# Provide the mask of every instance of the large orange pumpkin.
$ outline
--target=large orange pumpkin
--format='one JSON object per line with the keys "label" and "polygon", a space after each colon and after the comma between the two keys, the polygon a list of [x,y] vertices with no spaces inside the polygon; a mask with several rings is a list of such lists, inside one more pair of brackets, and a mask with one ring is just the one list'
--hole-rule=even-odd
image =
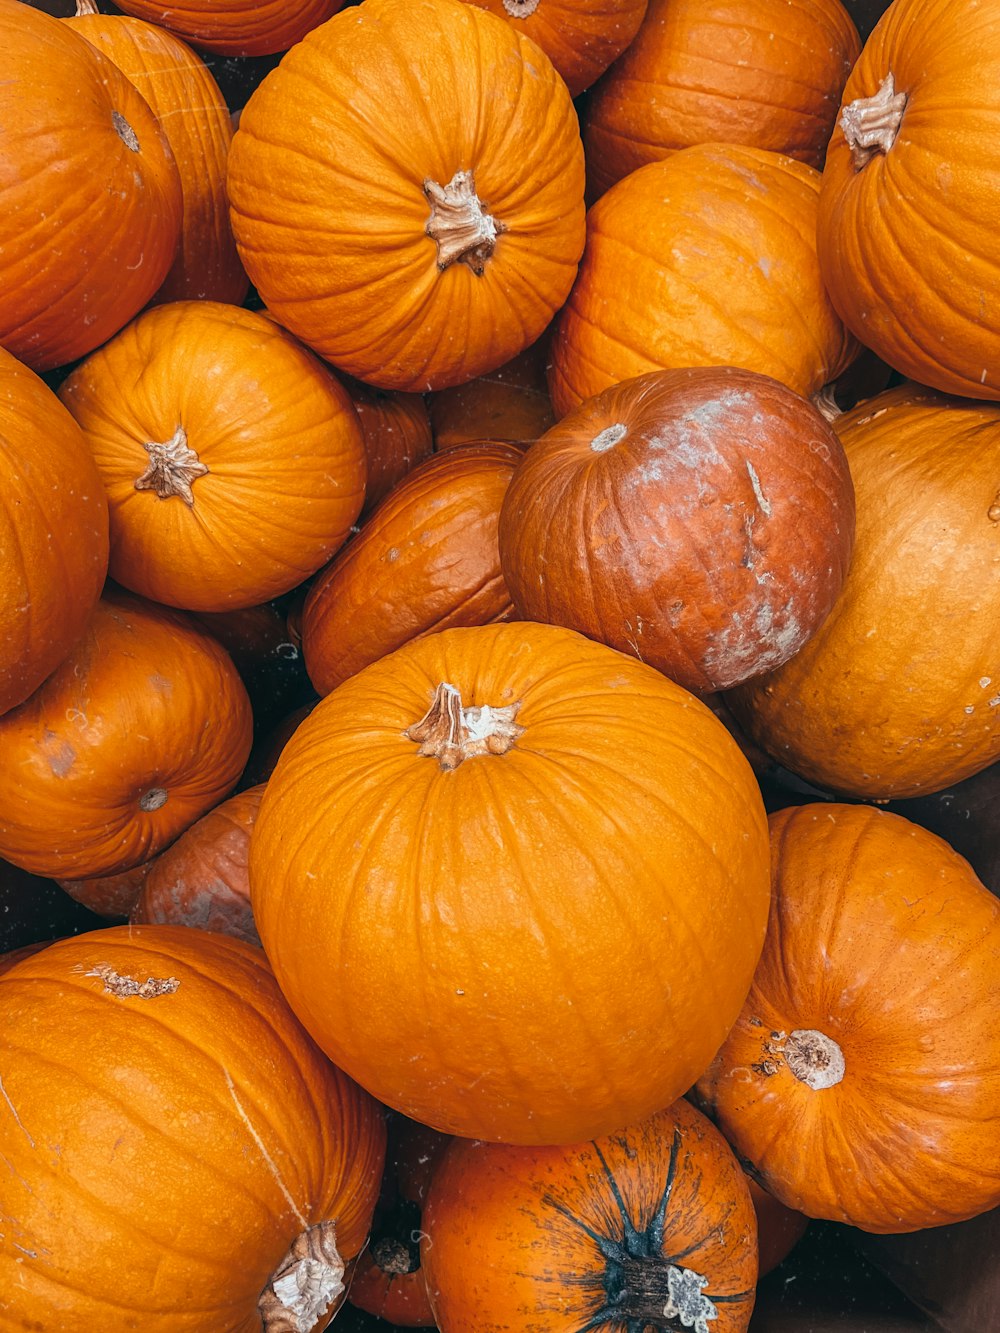
{"label": "large orange pumpkin", "polygon": [[818,251],[833,304],[852,330],[894,368],[919,382],[955,394],[986,399],[1000,399],[1000,317],[990,295],[1000,281],[1000,248],[996,224],[1000,187],[1000,145],[996,129],[1000,108],[1000,8],[970,0],[896,0],[870,37],[845,89],[843,110],[830,143],[819,208]]}
{"label": "large orange pumpkin", "polygon": [[104,582],[108,560],[107,500],[92,456],[78,427],[45,383],[0,347],[0,714],[23,702],[60,663],[83,634]]}
{"label": "large orange pumpkin", "polygon": [[169,29],[199,48],[229,56],[254,56],[274,54],[286,50],[302,39],[310,30],[329,19],[341,6],[344,0],[126,0],[118,6],[127,13]]}
{"label": "large orange pumpkin", "polygon": [[163,28],[128,16],[99,14],[95,0],[76,0],[77,14],[65,20],[120,68],[153,109],[167,140],[179,172],[182,195],[182,222],[179,247],[169,272],[154,300],[211,299],[241,304],[247,294],[248,280],[237,255],[228,217],[228,201],[225,191],[225,165],[233,131],[229,110],[214,77],[190,47]]}
{"label": "large orange pumpkin", "polygon": [[857,31],[841,0],[791,0],[777,9],[772,0],[652,0],[635,40],[589,95],[584,113],[584,137],[589,181],[594,198],[632,170],[692,144],[712,142],[738,143],[784,153],[821,169],[847,76],[861,49]]}
{"label": "large orange pumpkin", "polygon": [[601,1331],[683,1330],[745,1333],[754,1305],[757,1264],[756,1221],[746,1178],[721,1133],[683,1099],[649,1119],[592,1141],[564,1147],[522,1147],[453,1140],[436,1166],[424,1210],[422,1256],[426,1283],[440,1333],[561,1333],[567,1329]]}
{"label": "large orange pumpkin", "polygon": [[742,1014],[698,1087],[715,1121],[772,1194],[792,1208],[877,1232],[902,1232],[962,1220],[1000,1204],[1000,966],[1000,904],[944,840],[899,816],[861,806],[822,804],[783,810],[771,816],[773,863],[772,909],[764,952]]}
{"label": "large orange pumpkin", "polygon": [[707,708],[650,667],[560,627],[511,623],[449,630],[416,640],[359,673],[321,700],[286,745],[266,789],[250,846],[251,897],[258,931],[288,999],[325,1051],[385,1103],[444,1132],[526,1143],[575,1142],[650,1114],[687,1088],[715,1052],[744,999],[762,940],[768,899],[766,831],[759,788],[733,739]]}
{"label": "large orange pumpkin", "polygon": [[849,461],[857,498],[856,546],[843,590],[825,624],[791,661],[728,695],[733,711],[753,739],[784,765],[815,784],[847,794],[883,799],[927,794],[975,773],[1000,758],[1000,600],[996,594],[1000,556],[1000,407],[945,396],[913,386],[900,386],[863,403],[834,422]]}
{"label": "large orange pumpkin", "polygon": [[225,651],[184,616],[111,591],[96,606],[85,635],[66,660],[25,703],[0,718],[0,856],[37,874],[71,880],[110,875],[145,862],[233,789],[248,756],[252,734],[251,708],[244,686]]}
{"label": "large orange pumpkin", "polygon": [[832,379],[850,362],[858,349],[833,310],[823,287],[814,245],[820,174],[786,155],[735,145],[713,144],[690,147],[635,171],[608,191],[590,210],[587,219],[587,249],[573,290],[555,325],[549,383],[557,415],[611,385],[653,370],[706,365],[730,365],[767,374],[808,397]]}
{"label": "large orange pumpkin", "polygon": [[540,49],[493,15],[456,0],[368,0],[344,11],[298,44],[253,94],[243,111],[230,156],[228,179],[234,229],[244,264],[267,306],[281,322],[341,369],[380,387],[423,391],[461,382],[503,364],[540,335],[568,294],[584,244],[584,165],[577,118],[565,85]]}
{"label": "large orange pumpkin", "polygon": [[212,301],[186,301],[156,307],[142,314],[68,376],[58,393],[87,436],[109,497],[111,538],[110,573],[120,584],[150,599],[187,610],[210,611],[253,606],[293,589],[326,562],[346,538],[363,502],[366,466],[361,428],[349,397],[329,368],[265,315]]}
{"label": "large orange pumpkin", "polygon": [[0,1147],[5,1172],[0,1259],[3,1329],[145,1330],[149,1333],[276,1333],[319,1329],[341,1302],[353,1259],[363,1248],[378,1192],[386,1134],[380,1108],[321,1055],[289,1011],[260,950],[223,936],[173,927],[119,927],[64,940],[20,962],[0,976],[0,1025],[3,1035]]}
{"label": "large orange pumpkin", "polygon": [[0,43],[7,73],[0,85],[0,343],[35,370],[47,370],[78,359],[110,337],[152,297],[172,264],[181,229],[181,183],[167,139],[148,104],[117,66],[64,22],[16,0],[0,0]]}

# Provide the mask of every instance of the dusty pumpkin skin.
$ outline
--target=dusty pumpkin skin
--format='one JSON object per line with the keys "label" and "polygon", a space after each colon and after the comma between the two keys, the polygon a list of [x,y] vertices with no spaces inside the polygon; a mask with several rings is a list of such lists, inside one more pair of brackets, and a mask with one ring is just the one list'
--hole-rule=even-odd
{"label": "dusty pumpkin skin", "polygon": [[576,1146],[531,1148],[455,1140],[446,1149],[436,1169],[424,1209],[422,1255],[426,1284],[440,1333],[678,1333],[745,1333],[754,1305],[757,1259],[756,1219],[746,1179],[720,1132],[683,1099],[642,1123]]}
{"label": "dusty pumpkin skin", "polygon": [[500,565],[518,611],[525,618],[565,625],[648,662],[686,688],[698,692],[723,690],[779,665],[801,648],[832,608],[846,574],[854,537],[854,493],[844,451],[832,429],[810,402],[768,377],[725,367],[653,372],[605,390],[569,413],[530,449],[516,470],[501,508],[499,529]]}
{"label": "dusty pumpkin skin", "polygon": [[898,816],[863,806],[821,803],[772,814],[772,907],[764,951],[741,1016],[697,1086],[699,1100],[774,1197],[810,1216],[845,1222],[871,1232],[905,1232],[970,1218],[1000,1204],[1000,1035],[996,1022],[1000,993],[1000,904],[944,840]]}

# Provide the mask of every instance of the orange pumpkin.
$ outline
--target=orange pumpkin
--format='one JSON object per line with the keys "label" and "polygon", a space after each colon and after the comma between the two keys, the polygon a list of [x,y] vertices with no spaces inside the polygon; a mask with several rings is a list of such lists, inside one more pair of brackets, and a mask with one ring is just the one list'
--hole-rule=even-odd
{"label": "orange pumpkin", "polygon": [[292,1017],[260,950],[226,937],[178,928],[121,926],[61,941],[8,969],[0,979],[4,1095],[0,1102],[0,1149],[6,1166],[0,1273],[7,1327],[96,1330],[141,1327],[149,1333],[247,1333],[318,1329],[342,1301],[350,1264],[365,1243],[381,1176],[386,1131],[379,1107],[321,1055]]}
{"label": "orange pumpkin", "polygon": [[72,880],[115,874],[146,861],[232,790],[247,759],[253,730],[250,703],[235,668],[223,649],[185,617],[111,591],[97,605],[83,639],[64,662],[24,704],[0,718],[0,856],[36,874]]}
{"label": "orange pumpkin", "polygon": [[459,383],[503,364],[540,335],[570,291],[584,242],[584,165],[577,118],[565,85],[540,49],[493,15],[456,0],[365,0],[364,5],[347,9],[299,43],[253,94],[243,111],[230,156],[228,177],[234,230],[244,264],[266,305],[283,324],[340,368],[379,387],[422,391]]}
{"label": "orange pumpkin", "polygon": [[438,1163],[425,1206],[422,1254],[426,1283],[440,1333],[560,1333],[564,1330],[710,1330],[714,1333],[745,1333],[754,1305],[757,1270],[756,1222],[746,1178],[722,1135],[690,1104],[682,1100],[645,1121],[599,1139],[565,1147],[522,1147],[455,1140]]}
{"label": "orange pumpkin", "polygon": [[203,61],[183,42],[162,28],[125,15],[101,15],[94,0],[76,0],[77,15],[65,21],[113,61],[136,87],[153,110],[167,140],[179,172],[182,197],[182,221],[179,246],[171,268],[154,298],[158,301],[186,299],[211,299],[239,304],[246,298],[249,282],[237,255],[228,218],[228,202],[225,191],[225,165],[233,130],[229,111],[218,85]]}
{"label": "orange pumpkin", "polygon": [[692,144],[716,142],[736,143],[786,154],[821,169],[846,79],[861,49],[857,30],[840,0],[792,0],[776,11],[772,0],[651,0],[643,25],[623,55],[590,94],[583,119],[589,185],[595,198],[631,171]]}
{"label": "orange pumpkin", "polygon": [[260,943],[254,924],[250,902],[247,863],[250,836],[264,789],[260,784],[231,797],[200,818],[154,860],[129,913],[131,921],[142,924],[172,924],[225,933],[255,945]]}
{"label": "orange pumpkin", "polygon": [[[388,1105],[443,1132],[511,1142],[575,1142],[648,1115],[686,1089],[715,1052],[745,997],[762,941],[768,898],[766,829],[759,789],[734,740],[706,707],[650,667],[567,630],[525,622],[446,630],[418,639],[363,670],[321,700],[285,746],[263,798],[250,849],[251,896],[258,932],[290,1003],[330,1057]],[[610,956],[629,969],[629,985],[604,964]]]}
{"label": "orange pumpkin", "polygon": [[229,56],[259,56],[283,52],[298,42],[312,29],[328,20],[341,6],[344,0],[178,0],[126,0],[118,8],[158,26],[167,28],[198,48]]}
{"label": "orange pumpkin", "polygon": [[1000,149],[995,128],[1000,111],[1000,12],[994,4],[956,3],[952,0],[896,0],[870,37],[847,83],[842,111],[830,143],[818,216],[818,252],[829,295],[848,326],[898,372],[946,392],[982,399],[1000,399],[1000,318],[989,296],[1000,278],[995,201],[1000,195]]}
{"label": "orange pumpkin", "polygon": [[0,347],[0,714],[23,702],[64,659],[83,634],[104,582],[108,559],[107,502],[97,468],[79,428],[43,381]]}
{"label": "orange pumpkin", "polygon": [[786,1259],[804,1235],[809,1225],[809,1220],[804,1214],[781,1203],[749,1176],[748,1184],[757,1219],[759,1274],[762,1278]]}
{"label": "orange pumpkin", "polygon": [[878,799],[929,794],[976,772],[1000,758],[1000,603],[994,593],[1000,561],[1000,407],[951,398],[913,386],[899,386],[870,400],[834,422],[849,461],[858,502],[855,550],[843,591],[827,621],[800,653],[782,667],[732,692],[728,702],[750,736],[785,766],[820,787]]}
{"label": "orange pumpkin", "polygon": [[431,454],[434,443],[428,411],[422,395],[376,389],[345,375],[344,383],[361,423],[367,464],[367,483],[362,513],[369,513],[409,471]]}
{"label": "orange pumpkin", "polygon": [[771,816],[773,886],[771,914],[764,952],[742,1014],[697,1087],[715,1121],[773,1195],[807,1215],[844,1221],[869,1232],[903,1232],[962,1220],[1000,1204],[1000,1032],[995,1021],[1000,998],[1000,903],[980,883],[966,861],[935,835],[896,815],[861,806],[822,804],[783,810]]}
{"label": "orange pumpkin", "polygon": [[362,668],[414,638],[445,628],[484,624],[510,618],[514,610],[501,572],[496,532],[503,498],[521,453],[509,445],[485,444],[461,448],[429,459],[402,481],[364,525],[360,532],[313,584],[303,608],[302,639],[306,668],[317,692],[324,695]]}
{"label": "orange pumpkin", "polygon": [[187,301],[149,309],[69,375],[58,392],[89,441],[109,497],[111,536],[110,574],[125,587],[156,601],[189,610],[210,611],[253,606],[293,589],[328,560],[345,539],[364,501],[365,461],[361,429],[347,393],[326,366],[265,315],[210,301]]}
{"label": "orange pumpkin", "polygon": [[435,449],[441,451],[472,441],[492,440],[533,442],[553,424],[555,420],[547,385],[549,339],[545,337],[505,365],[486,375],[431,395],[429,409]]}
{"label": "orange pumpkin", "polygon": [[499,527],[500,566],[518,611],[526,618],[565,625],[647,661],[689,690],[723,690],[788,660],[822,624],[839,594],[850,558],[854,529],[854,493],[844,451],[831,427],[808,401],[771,378],[728,367],[653,372],[609,388],[572,410],[525,454],[503,499]]}
{"label": "orange pumpkin", "polygon": [[575,97],[591,85],[626,48],[638,32],[645,13],[647,0],[539,0],[471,0],[476,4],[506,20],[543,49]]}
{"label": "orange pumpkin", "polygon": [[35,370],[47,370],[83,356],[111,336],[147,302],[161,284],[172,263],[181,229],[181,184],[168,142],[149,105],[119,69],[64,22],[16,0],[0,0],[0,41],[8,74],[0,86],[0,344]]}
{"label": "orange pumpkin", "polygon": [[612,188],[590,210],[587,221],[587,250],[574,288],[555,326],[549,384],[557,415],[615,383],[657,369],[709,365],[730,365],[767,374],[807,396],[835,378],[854,357],[857,347],[837,317],[824,290],[815,251],[816,214],[820,176],[813,168],[781,154],[734,145],[693,146],[635,171]]}
{"label": "orange pumpkin", "polygon": [[128,918],[139,896],[145,881],[152,867],[153,859],[126,870],[109,876],[99,876],[87,879],[57,879],[58,886],[71,897],[97,915],[112,918]]}

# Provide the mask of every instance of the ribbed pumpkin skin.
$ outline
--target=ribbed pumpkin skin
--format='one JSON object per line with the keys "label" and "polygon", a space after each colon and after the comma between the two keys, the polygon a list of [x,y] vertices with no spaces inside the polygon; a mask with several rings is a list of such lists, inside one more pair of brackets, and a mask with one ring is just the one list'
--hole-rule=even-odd
{"label": "ribbed pumpkin skin", "polygon": [[151,106],[169,144],[179,173],[182,193],[182,223],[178,253],[154,300],[208,299],[242,304],[250,285],[237,255],[229,221],[225,182],[226,159],[234,128],[223,95],[208,68],[185,43],[164,29],[128,16],[87,13],[64,20],[120,68]]}
{"label": "ribbed pumpkin skin", "polygon": [[857,350],[823,291],[815,249],[816,213],[820,176],[813,168],[780,154],[737,145],[696,145],[636,171],[606,193],[587,213],[587,250],[569,299],[555,324],[549,385],[557,415],[611,385],[653,370],[703,365],[730,365],[767,374],[809,397],[850,363]]}
{"label": "ribbed pumpkin skin", "polygon": [[[422,391],[468,380],[509,360],[541,334],[569,292],[584,244],[584,164],[577,118],[565,85],[537,47],[496,17],[457,0],[366,0],[307,36],[258,87],[243,111],[230,156],[228,182],[236,241],[251,279],[275,317],[337,367],[378,387]],[[476,196],[501,230],[480,275],[461,258],[439,270],[439,246],[426,229],[433,212],[424,186],[448,188],[459,172],[472,172]]]}
{"label": "ribbed pumpkin skin", "polygon": [[861,49],[857,31],[840,0],[793,0],[778,7],[766,0],[651,0],[644,23],[624,54],[590,94],[583,119],[589,185],[595,198],[632,170],[696,143],[736,143],[786,154],[821,169],[847,76]]}
{"label": "ribbed pumpkin skin", "polygon": [[[773,855],[772,909],[764,952],[740,1019],[697,1088],[723,1133],[779,1200],[814,1217],[834,1218],[873,1232],[903,1232],[963,1220],[1000,1204],[1000,1033],[995,1022],[1000,998],[1000,904],[945,841],[899,816],[861,806],[822,804],[782,810],[770,818]],[[813,1089],[792,1072],[789,1049],[800,1031],[821,1033],[841,1047],[844,1069],[839,1083]]]}
{"label": "ribbed pumpkin skin", "polygon": [[[362,432],[348,395],[327,367],[266,316],[218,302],[188,301],[149,309],[74,371],[60,387],[60,397],[83,428],[104,481],[111,512],[110,574],[122,585],[153,600],[186,610],[209,611],[251,607],[291,590],[327,561],[344,540],[362,505],[366,477]],[[194,453],[193,465],[209,471],[188,476],[191,503],[173,486],[163,498],[157,489],[136,488],[155,460],[148,444],[165,447],[181,428],[185,447]]]}
{"label": "ribbed pumpkin skin", "polygon": [[246,691],[225,651],[184,616],[111,591],[96,606],[85,635],[66,660],[27,702],[0,718],[0,855],[22,868],[55,878],[78,879],[116,874],[150,858],[229,793],[245,765],[251,744],[252,716]]}
{"label": "ribbed pumpkin skin", "polygon": [[[251,896],[259,934],[289,1002],[330,1057],[388,1105],[441,1131],[510,1142],[574,1142],[648,1115],[687,1088],[714,1053],[743,1001],[762,941],[767,900],[767,847],[759,788],[736,745],[709,710],[649,667],[558,627],[517,623],[447,630],[415,641],[359,673],[321,701],[286,744],[264,795],[250,850]],[[523,731],[506,754],[475,754],[449,772],[403,733],[425,715],[442,681],[457,688],[466,707],[514,705]]]}
{"label": "ribbed pumpkin skin", "polygon": [[912,386],[901,386],[870,399],[834,423],[848,457],[858,502],[855,550],[843,591],[827,621],[792,661],[728,695],[733,711],[752,738],[785,766],[819,786],[848,794],[879,799],[929,794],[973,774],[1000,758],[1000,605],[995,593],[1000,562],[1000,407],[947,397]]}
{"label": "ribbed pumpkin skin", "polygon": [[702,692],[725,689],[784,662],[804,644],[828,615],[844,582],[853,543],[855,500],[846,458],[835,433],[811,403],[771,378],[728,367],[654,372],[609,388],[574,409],[527,451],[504,497],[498,532],[501,569],[521,616],[570,627],[648,662],[687,689]]}
{"label": "ribbed pumpkin skin", "polygon": [[543,49],[575,97],[591,85],[634,39],[646,12],[646,0],[537,0],[472,0],[472,2],[504,19]]}
{"label": "ribbed pumpkin skin", "polygon": [[363,512],[369,513],[407,473],[431,454],[434,442],[427,407],[421,395],[376,389],[350,377],[344,377],[345,385],[361,423],[367,464],[367,479]]}
{"label": "ribbed pumpkin skin", "polygon": [[23,702],[61,662],[82,635],[103,586],[108,560],[107,501],[95,463],[79,428],[46,384],[0,347],[0,714]]}
{"label": "ribbed pumpkin skin", "polygon": [[149,106],[118,68],[62,21],[16,0],[0,0],[0,43],[9,75],[0,90],[0,344],[38,372],[67,364],[101,344],[127,322],[153,295],[171,267],[181,228],[181,184],[167,140]]}
{"label": "ribbed pumpkin skin", "polygon": [[303,608],[302,639],[306,667],[317,693],[326,694],[360,669],[418,636],[459,625],[478,625],[511,618],[514,609],[500,570],[497,530],[501,505],[520,453],[510,445],[467,446],[427,460],[402,481],[311,588]]}
{"label": "ribbed pumpkin skin", "polygon": [[[378,1189],[386,1133],[378,1106],[323,1058],[290,1013],[260,950],[229,938],[172,927],[121,927],[60,941],[5,973],[0,984],[4,1042],[0,1145],[9,1170],[4,1187],[4,1233],[0,1240],[0,1330],[11,1333],[30,1328],[185,1333],[261,1333],[258,1298],[298,1235],[307,1227],[335,1217],[338,1252],[349,1261],[364,1244]],[[120,996],[113,991],[115,973],[142,986],[148,978],[177,984],[160,994]]]}
{"label": "ribbed pumpkin skin", "polygon": [[[757,1275],[756,1222],[746,1179],[723,1136],[691,1105],[682,1099],[649,1119],[593,1141],[564,1147],[522,1147],[455,1140],[445,1151],[435,1171],[424,1210],[422,1255],[427,1285],[440,1333],[561,1333],[565,1330],[711,1329],[713,1333],[744,1333],[750,1323]],[[684,1288],[683,1319],[665,1314],[666,1298]]]}
{"label": "ribbed pumpkin skin", "polygon": [[155,0],[127,0],[119,8],[132,15],[169,29],[198,48],[230,56],[259,56],[285,51],[301,39],[313,28],[329,19],[341,6],[342,0],[182,0],[178,3]]}
{"label": "ribbed pumpkin skin", "polygon": [[1000,110],[1000,13],[995,5],[966,0],[896,0],[872,33],[844,91],[844,105],[876,94],[889,72],[907,101],[894,143],[857,169],[840,123],[831,139],[819,210],[818,250],[831,299],[847,324],[890,365],[918,382],[958,395],[994,400],[1000,398],[1000,319],[988,295],[1000,282],[1000,251],[995,223],[1000,192],[1000,152],[995,128]]}

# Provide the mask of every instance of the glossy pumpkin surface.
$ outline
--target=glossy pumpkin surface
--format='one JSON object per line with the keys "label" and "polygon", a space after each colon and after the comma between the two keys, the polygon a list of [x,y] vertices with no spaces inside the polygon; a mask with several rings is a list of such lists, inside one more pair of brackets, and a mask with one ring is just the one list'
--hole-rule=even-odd
{"label": "glossy pumpkin surface", "polygon": [[[4,1040],[0,1143],[8,1169],[0,1250],[1,1328],[143,1328],[152,1333],[257,1333],[266,1330],[320,1327],[319,1315],[344,1299],[337,1275],[364,1245],[381,1176],[386,1131],[378,1106],[322,1056],[291,1015],[260,950],[222,936],[170,927],[121,926],[60,941],[2,974],[0,996]],[[294,1291],[312,1263],[316,1313]]]}
{"label": "glossy pumpkin surface", "polygon": [[342,0],[180,0],[179,4],[171,0],[127,0],[119,8],[150,23],[167,28],[201,49],[231,56],[267,55],[285,51],[304,37],[310,30],[326,21],[340,8]]}
{"label": "glossy pumpkin surface", "polygon": [[362,671],[322,699],[286,745],[268,784],[250,844],[251,895],[258,932],[292,1006],[329,1055],[388,1105],[445,1132],[516,1142],[573,1142],[649,1114],[684,1091],[711,1057],[745,997],[763,935],[768,896],[766,832],[759,790],[736,744],[710,711],[648,666],[559,627],[513,623],[442,631],[415,641]]}
{"label": "glossy pumpkin surface", "polygon": [[456,0],[368,0],[339,14],[296,46],[251,97],[241,116],[230,157],[228,185],[238,248],[255,286],[276,318],[336,366],[378,387],[420,391],[459,383],[503,364],[540,335],[568,294],[584,244],[583,153],[575,111],[565,85],[537,47],[495,16]]}
{"label": "glossy pumpkin surface", "polygon": [[697,1087],[715,1121],[777,1199],[812,1216],[836,1219],[872,1232],[903,1232],[965,1219],[1000,1204],[1000,1037],[995,1020],[1000,994],[1000,904],[944,841],[899,816],[860,806],[825,804],[787,809],[772,815],[773,885],[771,917],[763,955],[742,1015]]}

